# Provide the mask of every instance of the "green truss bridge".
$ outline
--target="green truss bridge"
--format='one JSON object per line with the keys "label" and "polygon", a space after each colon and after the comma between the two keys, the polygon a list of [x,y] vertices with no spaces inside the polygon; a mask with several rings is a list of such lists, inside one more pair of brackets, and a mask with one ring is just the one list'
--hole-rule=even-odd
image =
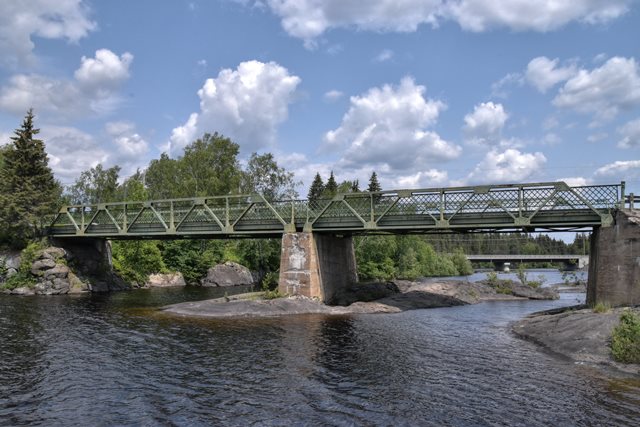
{"label": "green truss bridge", "polygon": [[300,200],[268,201],[260,195],[238,195],[80,205],[62,207],[49,228],[49,235],[57,238],[84,237],[119,239],[237,238],[244,237],[272,237],[294,232],[306,232],[345,235],[377,233],[487,232],[521,230],[529,231],[540,230],[559,231],[612,225],[613,211],[625,201],[624,184],[572,187],[562,182],[523,184],[405,190],[340,194],[331,199],[311,201]]}

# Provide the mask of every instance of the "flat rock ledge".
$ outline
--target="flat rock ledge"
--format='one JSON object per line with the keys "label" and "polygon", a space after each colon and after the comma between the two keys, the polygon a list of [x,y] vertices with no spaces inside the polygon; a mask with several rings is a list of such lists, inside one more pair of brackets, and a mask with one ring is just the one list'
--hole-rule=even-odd
{"label": "flat rock ledge", "polygon": [[[521,320],[512,324],[512,330],[516,336],[533,342],[544,347],[552,352],[568,358],[578,363],[584,363],[594,365],[602,365],[615,368],[623,372],[640,375],[640,365],[634,364],[623,364],[615,362],[611,356],[610,345],[612,331],[618,324],[623,308],[612,309],[605,313],[596,313],[584,306],[579,307],[535,313]],[[640,312],[640,308],[635,308],[636,312]]]}
{"label": "flat rock ledge", "polygon": [[[239,297],[223,298],[201,301],[180,303],[162,307],[161,312],[169,314],[192,317],[211,318],[256,317],[271,317],[287,315],[316,314],[337,315],[387,313],[398,313],[408,310],[456,306],[476,303],[489,300],[512,300],[525,298],[499,294],[485,285],[460,281],[446,281],[435,283],[423,283],[398,280],[392,283],[378,284],[370,284],[371,290],[368,294],[375,295],[379,299],[371,300],[365,297],[368,293],[362,290],[367,284],[359,284],[356,291],[350,291],[348,297],[341,301],[349,303],[342,306],[330,306],[313,299],[297,296],[267,300],[259,299],[260,293],[248,294],[247,298]],[[354,302],[348,301],[354,293],[367,300]]]}

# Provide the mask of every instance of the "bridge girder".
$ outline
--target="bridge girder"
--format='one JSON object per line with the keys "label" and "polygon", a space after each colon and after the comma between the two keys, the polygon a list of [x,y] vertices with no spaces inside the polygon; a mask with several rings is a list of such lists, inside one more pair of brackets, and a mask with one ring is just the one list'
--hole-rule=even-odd
{"label": "bridge girder", "polygon": [[338,234],[481,232],[552,230],[567,230],[611,225],[613,221],[612,213],[624,197],[622,185],[611,185],[571,187],[562,182],[544,183],[386,191],[339,194],[331,199],[308,201],[302,200],[268,201],[259,194],[206,197],[150,201],[135,201],[61,207],[49,228],[49,234],[56,237],[99,237],[118,239],[244,238],[249,237],[275,237],[287,232],[303,231]]}

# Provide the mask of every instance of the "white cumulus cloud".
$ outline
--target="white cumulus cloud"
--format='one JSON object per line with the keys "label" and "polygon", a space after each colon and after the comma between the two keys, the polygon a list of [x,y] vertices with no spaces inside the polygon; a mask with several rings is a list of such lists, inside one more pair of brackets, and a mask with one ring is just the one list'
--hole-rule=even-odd
{"label": "white cumulus cloud", "polygon": [[572,187],[587,186],[592,184],[593,180],[589,178],[581,177],[567,177],[563,178],[560,178],[555,181],[562,182],[564,182],[570,186]]}
{"label": "white cumulus cloud", "polygon": [[109,158],[110,162],[118,165],[122,167],[122,175],[125,176],[132,174],[137,167],[141,166],[144,160],[144,156],[149,152],[149,144],[143,137],[136,132],[134,123],[125,121],[109,122],[105,124],[105,130],[110,137],[112,142],[111,144],[112,152]]}
{"label": "white cumulus cloud", "polygon": [[280,18],[282,27],[289,35],[304,40],[307,47],[313,47],[321,35],[334,28],[352,28],[358,30],[385,32],[415,32],[420,25],[428,24],[435,28],[441,21],[452,20],[466,30],[478,32],[485,31],[495,28],[506,28],[517,31],[536,31],[543,32],[555,30],[573,21],[594,24],[607,22],[626,13],[633,0],[575,0],[571,1],[533,0],[376,0],[359,1],[354,0],[253,0],[253,5],[266,3],[272,12]]}
{"label": "white cumulus cloud", "polygon": [[629,148],[640,147],[640,119],[636,119],[631,121],[630,121],[621,127],[616,131],[621,135],[622,139],[618,143],[619,148]]}
{"label": "white cumulus cloud", "polygon": [[601,66],[590,71],[582,69],[574,76],[566,82],[554,99],[553,104],[558,107],[570,109],[582,113],[593,113],[598,121],[608,120],[614,117],[622,110],[629,110],[640,105],[640,71],[638,64],[634,58],[613,57],[608,60]]}
{"label": "white cumulus cloud", "polygon": [[96,23],[90,20],[88,8],[83,0],[31,0],[27,1],[11,0],[0,1],[0,65],[12,67],[21,64],[28,64],[34,60],[32,52],[34,47],[33,36],[51,39],[65,39],[70,42],[74,43],[78,41],[96,28]]}
{"label": "white cumulus cloud", "polygon": [[11,77],[8,84],[0,88],[0,109],[16,114],[22,114],[32,106],[38,111],[47,111],[64,118],[84,116],[88,113],[104,114],[112,111],[119,102],[118,91],[122,85],[129,77],[129,67],[133,58],[129,52],[119,56],[106,49],[101,49],[96,52],[95,58],[82,58],[80,67],[76,71],[73,80],[56,79],[36,74],[18,74]]}
{"label": "white cumulus cloud", "polygon": [[525,75],[526,80],[539,91],[544,93],[549,89],[559,83],[567,80],[576,74],[577,68],[574,64],[564,67],[558,67],[559,59],[550,59],[543,56],[535,58],[529,62]]}
{"label": "white cumulus cloud", "polygon": [[633,171],[637,174],[640,170],[640,160],[626,160],[622,161],[616,161],[612,163],[607,164],[601,167],[596,170],[595,174],[599,176],[612,176],[619,175]]}
{"label": "white cumulus cloud", "polygon": [[387,85],[373,88],[361,96],[351,96],[349,110],[343,117],[340,127],[325,133],[325,148],[333,151],[343,150],[343,157],[340,162],[343,168],[360,168],[366,166],[374,167],[378,170],[413,171],[423,170],[425,165],[431,165],[456,158],[461,154],[461,147],[443,140],[437,133],[426,129],[437,121],[439,113],[447,107],[441,101],[425,99],[426,88],[416,84],[411,77],[403,78],[398,86]]}
{"label": "white cumulus cloud", "polygon": [[543,166],[547,160],[543,153],[539,152],[531,153],[523,153],[516,149],[511,148],[501,152],[492,149],[469,175],[465,181],[472,184],[491,183],[511,183],[524,182],[536,174]]}
{"label": "white cumulus cloud", "polygon": [[466,137],[467,142],[474,144],[495,144],[499,142],[501,138],[503,128],[509,116],[502,104],[490,102],[486,102],[475,106],[473,112],[468,114],[464,117],[465,125],[463,129]]}
{"label": "white cumulus cloud", "polygon": [[331,28],[354,28],[362,30],[406,32],[413,32],[423,23],[436,23],[436,14],[441,5],[441,0],[370,0],[366,1],[340,0],[267,0],[267,4],[276,15],[280,17],[282,26],[289,35],[305,40],[307,47],[312,46],[316,38]]}
{"label": "white cumulus cloud", "polygon": [[46,149],[50,160],[49,164],[57,177],[61,180],[64,185],[72,184],[75,179],[79,176],[81,172],[95,166],[99,163],[106,163],[110,155],[99,143],[93,136],[78,129],[72,127],[50,126],[43,126],[41,134],[39,135],[46,145]]}
{"label": "white cumulus cloud", "polygon": [[169,143],[171,155],[178,155],[184,147],[205,132],[219,132],[239,143],[243,151],[253,151],[272,145],[275,141],[277,126],[288,118],[288,106],[293,100],[293,95],[301,79],[297,76],[290,74],[287,69],[274,62],[265,63],[253,60],[240,63],[236,70],[222,69],[216,78],[208,78],[198,93],[200,100],[200,111],[191,115],[185,124],[173,130]]}
{"label": "white cumulus cloud", "polygon": [[434,187],[440,187],[445,186],[448,182],[448,172],[436,169],[430,169],[425,171],[420,171],[414,174],[408,175],[399,175],[391,180],[392,187],[395,189],[404,189],[402,188],[410,189]]}
{"label": "white cumulus cloud", "polygon": [[344,93],[338,90],[330,90],[325,93],[324,96],[325,101],[329,102],[333,102],[336,101],[344,96]]}
{"label": "white cumulus cloud", "polygon": [[546,32],[555,30],[573,21],[577,21],[590,24],[595,24],[607,22],[620,16],[627,12],[633,0],[577,0],[565,1],[543,0],[454,0],[446,2],[445,14],[458,22],[463,29],[479,32],[502,27],[517,31],[531,31]]}

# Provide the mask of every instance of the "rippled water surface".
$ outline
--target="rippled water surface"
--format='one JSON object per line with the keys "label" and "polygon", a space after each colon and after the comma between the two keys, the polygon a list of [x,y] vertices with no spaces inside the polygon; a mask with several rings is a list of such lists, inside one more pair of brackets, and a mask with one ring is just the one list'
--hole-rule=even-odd
{"label": "rippled water surface", "polygon": [[306,316],[264,320],[195,321],[158,316],[151,308],[178,301],[208,297],[199,290],[176,290],[158,289],[103,295],[47,297],[13,297],[0,295],[0,425],[110,425],[491,425],[562,426],[573,425],[638,425],[640,414],[640,381],[636,378],[622,378],[545,353],[533,344],[514,338],[508,331],[508,323],[534,311],[577,303],[584,295],[564,294],[561,301],[523,301],[484,303],[478,305],[387,314],[340,317]]}

